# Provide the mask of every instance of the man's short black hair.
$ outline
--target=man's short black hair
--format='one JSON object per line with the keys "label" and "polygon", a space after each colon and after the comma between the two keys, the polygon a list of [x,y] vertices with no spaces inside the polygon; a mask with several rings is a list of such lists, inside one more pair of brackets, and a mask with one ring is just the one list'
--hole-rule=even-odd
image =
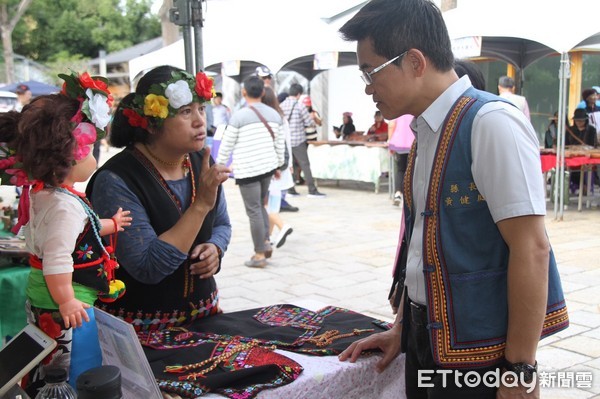
{"label": "man's short black hair", "polygon": [[250,98],[258,99],[262,97],[264,89],[264,83],[262,79],[255,75],[251,75],[243,81],[243,86],[247,94]]}
{"label": "man's short black hair", "polygon": [[[353,41],[362,41],[371,38],[375,54],[391,59],[410,49],[417,49],[423,53],[437,70],[444,72],[451,70],[454,64],[454,57],[452,52],[450,38],[441,11],[431,0],[371,0],[363,7],[348,21],[339,30],[344,40]],[[395,61],[397,66],[399,61]]]}
{"label": "man's short black hair", "polygon": [[298,83],[293,83],[290,87],[289,91],[289,95],[292,96],[296,96],[303,93],[303,86]]}

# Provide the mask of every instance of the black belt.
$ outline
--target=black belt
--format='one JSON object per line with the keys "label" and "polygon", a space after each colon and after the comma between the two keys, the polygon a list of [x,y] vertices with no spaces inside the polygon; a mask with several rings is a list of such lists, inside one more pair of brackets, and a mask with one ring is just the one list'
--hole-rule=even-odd
{"label": "black belt", "polygon": [[427,306],[419,304],[414,302],[408,298],[410,309],[411,320],[414,324],[426,326],[428,323],[427,310]]}

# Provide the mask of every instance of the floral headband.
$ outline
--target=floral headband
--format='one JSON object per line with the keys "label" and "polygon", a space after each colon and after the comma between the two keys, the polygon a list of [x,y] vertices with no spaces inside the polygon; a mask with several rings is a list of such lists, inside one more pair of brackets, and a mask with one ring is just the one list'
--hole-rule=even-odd
{"label": "floral headband", "polygon": [[64,84],[60,93],[79,100],[81,105],[79,109],[71,120],[75,125],[73,131],[73,135],[77,143],[74,152],[74,157],[76,161],[83,159],[89,154],[90,150],[89,145],[105,136],[105,130],[110,120],[110,109],[113,102],[113,97],[108,89],[107,78],[96,76],[92,77],[86,72],[79,74],[73,72],[70,75],[62,74],[57,75],[64,80]]}
{"label": "floral headband", "polygon": [[[110,107],[114,99],[108,90],[107,81],[104,77],[90,76],[87,72],[80,75],[74,72],[69,75],[61,74],[57,75],[65,81],[60,94],[79,100],[81,106],[71,120],[73,127],[72,133],[76,143],[73,153],[74,162],[86,158],[90,151],[90,144],[105,136],[105,129],[110,119]],[[31,179],[23,168],[21,157],[8,143],[0,143],[0,172],[1,184],[9,184],[17,186],[23,186],[31,184]]]}
{"label": "floral headband", "polygon": [[175,116],[179,108],[194,102],[200,103],[209,101],[215,96],[215,92],[213,79],[202,72],[198,72],[195,77],[190,73],[186,71],[174,71],[171,75],[171,79],[164,83],[156,84],[151,85],[148,94],[144,96],[139,94],[134,97],[131,107],[123,110],[123,114],[127,117],[129,124],[134,127],[140,127],[146,129],[148,125],[148,118],[155,118],[159,125],[168,117]]}

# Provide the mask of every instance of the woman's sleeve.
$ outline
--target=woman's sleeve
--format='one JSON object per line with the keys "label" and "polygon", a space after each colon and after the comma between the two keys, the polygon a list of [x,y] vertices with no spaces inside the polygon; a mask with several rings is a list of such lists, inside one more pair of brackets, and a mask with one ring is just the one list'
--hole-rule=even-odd
{"label": "woman's sleeve", "polygon": [[159,239],[150,222],[147,212],[136,195],[131,191],[120,177],[109,171],[101,171],[95,179],[91,200],[95,210],[101,218],[111,218],[120,207],[131,212],[132,224],[123,231],[118,234],[116,253],[120,265],[132,276],[139,281],[146,284],[156,284],[176,271],[181,264],[187,259],[187,254],[180,251],[175,247]]}
{"label": "woman's sleeve", "polygon": [[227,205],[225,197],[224,189],[222,188],[217,199],[215,217],[213,224],[213,228],[212,235],[208,242],[217,245],[223,253],[225,253],[231,238],[232,228],[227,209]]}

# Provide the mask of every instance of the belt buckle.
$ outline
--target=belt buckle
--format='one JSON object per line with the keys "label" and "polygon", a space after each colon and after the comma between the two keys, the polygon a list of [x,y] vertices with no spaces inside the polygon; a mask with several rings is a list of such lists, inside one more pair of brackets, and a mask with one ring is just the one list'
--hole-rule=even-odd
{"label": "belt buckle", "polygon": [[411,300],[409,301],[410,305],[415,309],[421,312],[424,312],[426,310],[426,306],[416,303]]}

